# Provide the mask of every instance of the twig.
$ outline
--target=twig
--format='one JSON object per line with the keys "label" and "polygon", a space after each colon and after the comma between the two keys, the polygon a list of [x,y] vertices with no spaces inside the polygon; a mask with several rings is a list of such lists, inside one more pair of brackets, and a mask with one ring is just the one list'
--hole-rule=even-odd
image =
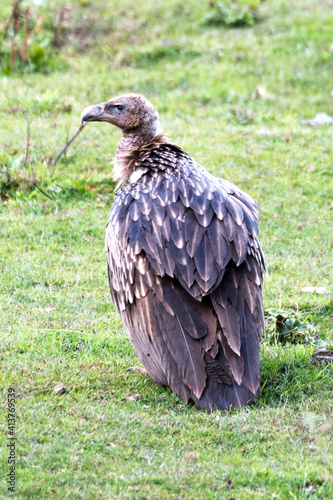
{"label": "twig", "polygon": [[22,166],[23,175],[25,176],[25,165],[28,157],[29,145],[29,134],[30,136],[29,127],[29,120],[26,111],[22,111],[26,118],[27,124],[27,137],[26,144],[25,155]]}
{"label": "twig", "polygon": [[53,161],[50,166],[53,167],[56,163],[62,154],[66,151],[69,146],[75,139],[85,126],[87,124],[85,123],[84,122],[72,137],[66,144]]}
{"label": "twig", "polygon": [[48,195],[45,191],[38,186],[38,184],[36,184],[37,189],[44,195],[52,201],[54,201],[52,197]]}
{"label": "twig", "polygon": [[23,55],[24,55],[23,59],[26,60],[28,59],[28,43],[30,34],[29,31],[29,6],[24,13],[25,17],[25,42]]}

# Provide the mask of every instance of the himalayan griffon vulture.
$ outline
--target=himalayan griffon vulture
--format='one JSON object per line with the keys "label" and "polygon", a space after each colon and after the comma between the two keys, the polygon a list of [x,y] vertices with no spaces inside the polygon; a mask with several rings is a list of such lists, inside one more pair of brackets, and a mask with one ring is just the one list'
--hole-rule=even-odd
{"label": "himalayan griffon vulture", "polygon": [[128,335],[140,359],[151,377],[157,384],[170,386],[174,393],[187,403],[191,398],[197,407],[208,410],[240,407],[254,400],[259,395],[260,379],[259,346],[260,334],[264,332],[264,320],[262,300],[262,270],[265,266],[265,261],[258,239],[258,207],[254,200],[231,183],[213,176],[179,147],[170,142],[166,136],[159,133],[159,116],[152,104],[143,95],[129,94],[86,108],[81,115],[82,122],[103,121],[110,123],[122,129],[123,137],[116,152],[114,174],[124,185],[116,193],[106,231],[106,254],[109,283],[113,301],[121,316]]}

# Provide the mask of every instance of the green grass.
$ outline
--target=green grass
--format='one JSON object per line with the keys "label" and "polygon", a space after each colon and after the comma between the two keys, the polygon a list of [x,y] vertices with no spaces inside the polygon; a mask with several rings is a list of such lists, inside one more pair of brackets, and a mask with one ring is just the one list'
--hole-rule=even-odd
{"label": "green grass", "polygon": [[[332,293],[332,221],[333,217],[332,132],[329,126],[315,129],[300,125],[300,120],[324,111],[332,116],[333,18],[328,2],[271,0],[260,3],[260,22],[251,27],[232,29],[205,23],[209,2],[145,1],[115,0],[109,8],[105,2],[70,2],[71,17],[67,22],[65,43],[53,59],[54,70],[48,73],[0,74],[2,97],[0,104],[0,183],[3,202],[0,206],[0,328],[0,384],[2,399],[0,450],[0,498],[7,498],[7,389],[14,386],[17,394],[16,453],[17,498],[55,499],[66,498],[172,499],[333,498],[333,453],[332,446],[333,368],[311,365],[310,356],[319,345],[332,346],[333,296],[302,293],[303,286],[325,287]],[[270,267],[264,292],[268,337],[262,341],[262,391],[256,404],[241,410],[209,415],[179,401],[168,388],[157,387],[148,376],[127,369],[140,364],[109,297],[104,254],[104,233],[114,189],[111,177],[111,162],[120,133],[106,124],[89,124],[53,168],[48,164],[78,127],[82,108],[128,91],[144,93],[159,109],[163,127],[175,141],[215,174],[230,180],[252,195],[261,206],[260,238]],[[282,345],[274,334],[270,311],[295,311],[311,328],[301,343]],[[21,169],[26,143],[26,120],[20,109],[26,109],[30,120],[30,150],[24,174]],[[45,24],[54,19],[62,4],[44,6]],[[10,2],[6,0],[0,14],[0,28],[10,14]],[[251,98],[259,85],[271,95],[258,99]],[[61,382],[68,388],[64,395],[56,396],[54,387]],[[138,401],[127,400],[127,393],[140,394]],[[40,193],[36,183],[51,199]]]}

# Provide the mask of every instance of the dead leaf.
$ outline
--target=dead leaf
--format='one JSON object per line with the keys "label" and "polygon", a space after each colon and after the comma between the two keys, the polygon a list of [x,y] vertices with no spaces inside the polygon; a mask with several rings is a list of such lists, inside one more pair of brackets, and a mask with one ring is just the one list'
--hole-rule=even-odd
{"label": "dead leaf", "polygon": [[242,107],[238,105],[234,108],[230,108],[229,112],[233,115],[240,124],[245,125],[249,123],[254,121],[255,117],[254,113],[250,110],[249,109],[241,108]]}
{"label": "dead leaf", "polygon": [[55,394],[58,395],[62,395],[66,393],[67,389],[62,383],[61,383],[57,385],[54,389]]}
{"label": "dead leaf", "polygon": [[110,451],[115,448],[116,448],[116,444],[112,442],[110,443],[108,443],[105,447],[106,449]]}
{"label": "dead leaf", "polygon": [[185,458],[187,461],[191,461],[198,460],[198,456],[197,453],[193,452],[185,452]]}
{"label": "dead leaf", "polygon": [[43,160],[43,164],[47,166],[51,164],[52,158],[49,156],[45,157]]}
{"label": "dead leaf", "polygon": [[327,365],[333,363],[333,351],[325,348],[326,347],[320,347],[315,351],[311,357],[311,363],[314,364],[320,364]]}
{"label": "dead leaf", "polygon": [[148,373],[146,369],[142,367],[138,367],[134,366],[135,367],[131,367],[127,368],[127,371],[134,371],[142,374],[146,374]]}
{"label": "dead leaf", "polygon": [[124,396],[126,399],[133,402],[134,401],[136,401],[142,398],[141,394],[138,393],[134,394],[130,392],[128,394],[127,392]]}
{"label": "dead leaf", "polygon": [[274,98],[274,96],[266,91],[266,89],[262,86],[258,86],[252,94],[251,96],[251,100],[262,99],[270,99]]}

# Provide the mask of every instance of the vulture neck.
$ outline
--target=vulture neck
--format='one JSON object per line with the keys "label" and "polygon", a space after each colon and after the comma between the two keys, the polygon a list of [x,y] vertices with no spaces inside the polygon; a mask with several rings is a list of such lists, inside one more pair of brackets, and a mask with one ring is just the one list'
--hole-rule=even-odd
{"label": "vulture neck", "polygon": [[148,150],[166,141],[166,137],[161,134],[157,135],[157,128],[155,127],[148,130],[144,130],[132,132],[123,131],[123,137],[116,150],[114,163],[113,178],[121,182],[128,182],[129,178],[139,165],[138,162],[140,155],[146,150]]}

